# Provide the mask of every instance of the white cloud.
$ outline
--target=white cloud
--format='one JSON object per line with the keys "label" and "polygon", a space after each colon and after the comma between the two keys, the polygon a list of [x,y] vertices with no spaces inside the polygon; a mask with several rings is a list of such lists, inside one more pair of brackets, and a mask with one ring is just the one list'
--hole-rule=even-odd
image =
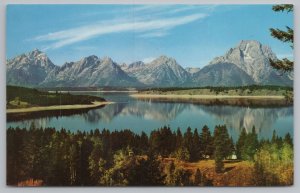
{"label": "white cloud", "polygon": [[108,23],[110,22],[101,23],[74,28],[47,34],[36,37],[32,40],[41,41],[53,42],[49,46],[45,47],[45,50],[50,49],[55,49],[72,44],[83,41],[93,38],[108,34],[115,33],[126,32],[133,31],[131,32],[144,33],[147,37],[147,35],[155,35],[156,32],[157,37],[164,35],[166,35],[167,31],[175,27],[196,21],[204,18],[208,16],[207,14],[203,14],[194,14],[178,17],[173,17],[161,19],[147,20],[130,20],[122,22],[116,22]]}
{"label": "white cloud", "polygon": [[182,12],[193,10],[199,7],[191,6],[184,6],[186,7],[182,7],[170,10],[168,13],[168,14],[172,14]]}
{"label": "white cloud", "polygon": [[140,35],[139,37],[145,38],[158,37],[162,37],[168,35],[168,32],[164,31],[153,31],[155,32],[151,32]]}

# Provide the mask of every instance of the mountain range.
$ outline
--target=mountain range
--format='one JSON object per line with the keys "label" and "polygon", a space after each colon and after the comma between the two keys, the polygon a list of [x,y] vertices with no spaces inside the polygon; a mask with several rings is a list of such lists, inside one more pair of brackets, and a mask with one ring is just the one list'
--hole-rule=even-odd
{"label": "mountain range", "polygon": [[190,87],[211,86],[239,86],[256,84],[261,85],[281,85],[292,86],[293,82],[293,78],[292,74],[286,73],[281,73],[273,69],[269,63],[269,59],[276,60],[276,56],[272,51],[270,47],[263,45],[259,41],[250,40],[246,41],[242,41],[235,47],[228,50],[225,55],[214,58],[210,63],[202,68],[184,68],[173,58],[165,56],[161,56],[149,63],[139,61],[129,64],[118,64],[108,57],[99,58],[94,55],[83,58],[75,62],[68,62],[60,66],[55,65],[47,56],[44,52],[36,49],[27,54],[23,54],[14,58],[7,60],[7,84],[12,85],[34,87],[100,87],[104,86],[119,87],[181,87],[186,86]]}

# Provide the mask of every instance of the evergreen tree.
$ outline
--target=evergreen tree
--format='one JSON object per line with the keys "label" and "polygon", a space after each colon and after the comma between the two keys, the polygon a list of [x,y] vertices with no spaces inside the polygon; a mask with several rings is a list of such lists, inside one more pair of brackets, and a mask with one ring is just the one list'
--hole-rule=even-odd
{"label": "evergreen tree", "polygon": [[75,185],[77,177],[77,170],[78,166],[77,165],[79,161],[79,145],[78,143],[73,141],[74,142],[70,145],[70,149],[69,151],[70,153],[69,158],[70,174],[70,185]]}
{"label": "evergreen tree", "polygon": [[149,142],[147,134],[144,132],[141,133],[141,134],[139,146],[142,153],[146,153],[148,149],[149,145]]}
{"label": "evergreen tree", "polygon": [[188,151],[190,156],[190,160],[192,155],[193,156],[192,154],[194,153],[193,150],[194,146],[193,145],[193,134],[190,127],[188,127],[186,132],[184,134],[184,146]]}
{"label": "evergreen tree", "polygon": [[253,125],[252,131],[251,133],[247,135],[246,139],[246,143],[244,145],[242,154],[242,158],[245,160],[253,160],[254,158],[254,156],[258,148],[258,139],[255,128]]}
{"label": "evergreen tree", "polygon": [[23,152],[24,144],[25,137],[24,136],[25,132],[18,127],[15,129],[9,128],[7,131],[7,157],[6,155],[7,163],[7,184],[12,185],[17,184],[18,181],[26,180],[26,175],[24,172],[27,165],[26,162]]}
{"label": "evergreen tree", "polygon": [[293,141],[291,137],[290,133],[287,133],[284,138],[284,143],[289,144],[293,149]]}
{"label": "evergreen tree", "polygon": [[253,125],[252,132],[247,134],[245,129],[243,129],[239,137],[237,144],[237,155],[238,159],[246,160],[250,160],[252,161],[256,152],[259,147],[259,143],[258,138],[255,127]]}
{"label": "evergreen tree", "polygon": [[217,173],[222,172],[224,168],[224,165],[223,160],[229,155],[233,153],[228,151],[230,148],[230,140],[228,132],[226,126],[216,126],[215,130],[214,131],[214,136],[215,154],[215,169]]}
{"label": "evergreen tree", "polygon": [[200,141],[200,137],[198,133],[198,131],[199,130],[195,129],[193,134],[192,147],[190,155],[191,155],[191,156],[190,160],[192,161],[196,161],[200,159],[201,158],[200,153],[201,149],[199,148],[201,148]]}
{"label": "evergreen tree", "polygon": [[277,138],[278,137],[276,132],[274,129],[272,135],[271,143],[276,144]]}
{"label": "evergreen tree", "polygon": [[236,152],[236,150],[233,139],[234,138],[230,137],[229,142],[228,151],[227,149],[228,155],[226,156],[232,156],[233,152]]}
{"label": "evergreen tree", "polygon": [[178,128],[176,132],[176,149],[178,149],[183,146],[183,138],[180,128]]}
{"label": "evergreen tree", "polygon": [[[147,186],[159,186],[164,185],[165,177],[166,177],[163,172],[163,167],[162,169],[161,161],[155,156],[150,152],[147,156],[147,158],[146,160],[142,160],[142,162],[140,165],[141,170],[145,171],[141,182],[140,185]],[[138,175],[138,178],[140,178],[140,175]]]}
{"label": "evergreen tree", "polygon": [[[271,28],[270,31],[272,36],[280,41],[290,43],[292,48],[293,48],[294,37],[294,33],[293,29],[287,26],[286,27],[286,31],[284,30]],[[271,66],[276,69],[285,72],[289,71],[293,71],[294,67],[294,62],[286,58],[285,58],[281,60],[272,61],[274,60],[270,59],[269,58]],[[289,13],[289,12],[293,12],[293,5],[289,4],[282,4],[280,5],[276,5],[272,7],[273,11],[277,12],[281,11],[281,12],[285,11]]]}
{"label": "evergreen tree", "polygon": [[[194,175],[181,164],[173,162],[166,166],[167,157],[162,157],[150,151],[154,149],[151,145],[147,146],[139,140],[149,138],[146,134],[134,134],[128,130],[109,132],[109,130],[89,132],[78,131],[73,133],[64,129],[57,130],[53,128],[39,129],[33,123],[30,129],[7,128],[7,184],[13,185],[30,180],[41,180],[43,185],[55,186],[110,185],[119,186],[132,185],[137,186],[176,185],[180,186],[195,185],[212,185],[212,181],[205,177],[200,171],[196,171]],[[240,134],[237,146],[242,159],[254,160],[256,185],[287,185],[293,183],[293,141],[289,133],[283,139],[274,132],[271,140],[259,140],[254,126],[251,132],[247,134],[244,128]],[[225,126],[216,126],[213,138],[205,127],[199,137],[197,130],[192,133],[189,128],[185,134],[182,145],[177,150],[175,143],[172,143],[173,147],[166,150],[157,150],[159,155],[166,151],[172,151],[179,160],[190,161],[190,155],[187,147],[191,147],[191,152],[195,152],[197,144],[201,142],[201,147],[207,147],[207,140],[198,140],[212,138],[217,172],[222,172],[224,167],[223,160],[234,151],[233,141],[230,137]],[[167,134],[171,134],[170,139],[177,140],[177,134],[170,132],[168,127],[153,131],[151,144],[158,144],[157,147],[164,148],[168,143],[164,141]]]}
{"label": "evergreen tree", "polygon": [[212,157],[214,150],[213,137],[212,137],[208,127],[205,125],[202,129],[202,131],[200,135],[200,150],[201,158],[206,158],[207,156]]}
{"label": "evergreen tree", "polygon": [[236,155],[237,153],[237,158],[240,159],[242,159],[242,152],[244,151],[243,149],[246,143],[247,133],[246,134],[246,130],[247,129],[243,128],[239,136],[236,146],[237,150]]}

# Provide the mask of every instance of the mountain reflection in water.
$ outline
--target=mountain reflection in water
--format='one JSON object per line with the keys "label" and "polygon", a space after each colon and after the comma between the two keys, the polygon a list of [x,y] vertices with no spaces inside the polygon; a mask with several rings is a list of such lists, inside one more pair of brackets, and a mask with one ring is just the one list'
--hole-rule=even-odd
{"label": "mountain reflection in water", "polygon": [[249,132],[254,125],[260,137],[270,138],[274,129],[282,136],[289,132],[293,135],[293,110],[292,106],[278,107],[253,107],[222,105],[208,105],[189,103],[159,101],[145,100],[141,101],[139,100],[129,99],[127,100],[122,100],[114,104],[108,105],[102,108],[89,110],[89,111],[71,115],[39,117],[31,118],[21,121],[8,121],[7,128],[10,126],[28,127],[33,121],[37,127],[54,127],[57,129],[64,128],[72,130],[84,130],[88,131],[97,128],[101,129],[106,128],[112,130],[118,130],[128,128],[138,133],[142,131],[149,133],[153,130],[168,124],[174,130],[180,127],[183,131],[188,127],[201,129],[204,125],[208,125],[212,131],[215,125],[221,124],[225,124],[229,129],[230,134],[236,139],[243,126]]}

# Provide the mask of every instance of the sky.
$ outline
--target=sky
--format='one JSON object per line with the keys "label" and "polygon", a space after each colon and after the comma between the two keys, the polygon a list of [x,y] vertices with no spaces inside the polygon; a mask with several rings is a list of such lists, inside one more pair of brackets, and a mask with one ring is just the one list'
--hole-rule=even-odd
{"label": "sky", "polygon": [[93,55],[100,57],[108,56],[118,63],[130,63],[136,61],[148,62],[162,55],[168,56],[176,59],[178,63],[184,67],[202,67],[206,65],[214,58],[225,54],[227,50],[237,45],[242,40],[256,40],[270,47],[279,58],[287,57],[293,59],[293,51],[288,44],[279,41],[270,36],[269,27],[284,29],[287,26],[293,27],[293,13],[277,12],[272,11],[272,5],[149,5],[8,5],[7,9],[6,36],[6,57],[9,59],[21,54],[29,52],[36,48],[45,52],[55,65],[61,65],[66,62],[77,61],[86,56]]}

